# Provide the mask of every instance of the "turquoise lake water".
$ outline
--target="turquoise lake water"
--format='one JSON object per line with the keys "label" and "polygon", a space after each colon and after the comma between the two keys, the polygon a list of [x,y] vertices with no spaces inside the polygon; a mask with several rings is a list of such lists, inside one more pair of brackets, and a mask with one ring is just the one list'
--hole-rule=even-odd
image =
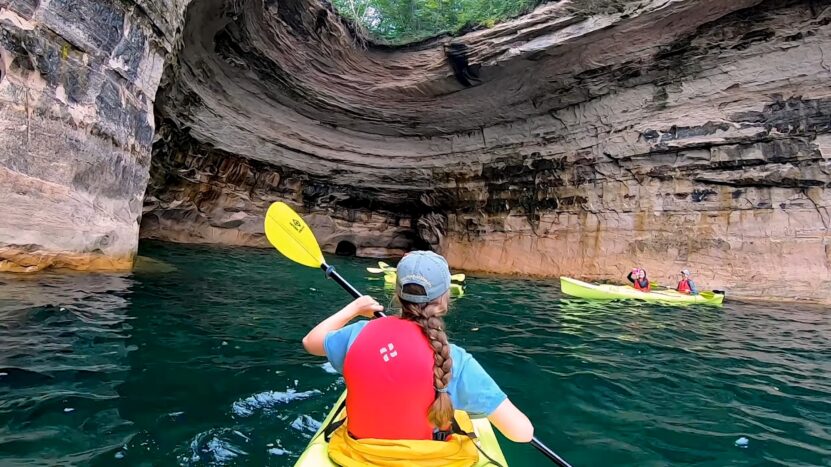
{"label": "turquoise lake water", "polygon": [[[348,295],[319,271],[298,266],[269,250],[183,246],[152,243],[142,245],[141,255],[169,264],[169,269],[146,261],[131,275],[72,274],[0,275],[0,465],[275,465],[292,465],[344,386],[322,359],[304,354],[299,340],[312,326],[348,301]],[[558,281],[471,277],[464,297],[454,301],[448,323],[450,339],[473,353],[535,424],[538,436],[575,466],[695,466],[831,465],[831,313],[810,306],[728,303],[722,308],[693,307],[679,308],[630,303],[594,303],[561,297]],[[333,259],[341,274],[385,304],[390,298],[381,281],[370,279],[364,268],[375,264],[369,260]],[[503,448],[512,466],[548,466],[532,447],[503,441]],[[748,448],[735,447],[735,440],[748,437]]]}

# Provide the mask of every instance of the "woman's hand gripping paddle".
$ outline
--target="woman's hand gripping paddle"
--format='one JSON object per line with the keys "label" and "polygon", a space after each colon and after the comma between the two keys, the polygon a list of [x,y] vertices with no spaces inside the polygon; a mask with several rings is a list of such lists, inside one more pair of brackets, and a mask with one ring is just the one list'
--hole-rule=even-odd
{"label": "woman's hand gripping paddle", "polygon": [[[265,233],[270,243],[287,258],[305,266],[319,268],[325,271],[326,275],[334,280],[355,298],[363,295],[359,292],[337,273],[334,268],[326,263],[314,234],[302,218],[286,204],[281,202],[276,202],[271,205],[266,214],[265,221]],[[571,467],[568,463],[541,442],[535,436],[530,443],[559,467]],[[375,312],[376,316],[380,317],[384,316],[383,312]]]}

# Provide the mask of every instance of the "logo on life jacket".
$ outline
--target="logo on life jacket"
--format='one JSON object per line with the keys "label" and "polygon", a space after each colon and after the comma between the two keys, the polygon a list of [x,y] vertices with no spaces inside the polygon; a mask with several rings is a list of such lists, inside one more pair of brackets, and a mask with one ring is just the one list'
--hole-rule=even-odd
{"label": "logo on life jacket", "polygon": [[397,357],[398,353],[395,349],[394,351],[394,346],[392,343],[388,343],[386,347],[380,347],[380,354],[382,355],[384,362],[389,362],[391,358]]}

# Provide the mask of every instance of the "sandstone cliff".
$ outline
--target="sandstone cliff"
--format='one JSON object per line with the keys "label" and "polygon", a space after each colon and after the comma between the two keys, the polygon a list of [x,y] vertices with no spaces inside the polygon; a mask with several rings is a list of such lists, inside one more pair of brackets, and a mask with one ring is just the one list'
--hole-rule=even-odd
{"label": "sandstone cliff", "polygon": [[[82,253],[98,258],[129,258],[134,251],[136,220],[150,162],[151,106],[158,122],[141,235],[172,240],[263,245],[261,215],[270,201],[285,199],[306,212],[328,251],[351,244],[362,255],[395,255],[409,248],[429,246],[442,251],[456,268],[507,273],[618,278],[635,263],[647,267],[653,279],[666,280],[683,266],[697,271],[701,285],[729,288],[736,296],[831,300],[828,197],[831,112],[831,38],[829,1],[717,0],[566,1],[544,5],[527,16],[457,38],[441,38],[397,49],[364,43],[328,6],[315,0],[261,1],[196,0],[151,8],[140,4],[123,9],[113,46],[74,40],[75,47],[100,60],[85,68],[113,81],[122,105],[108,115],[104,84],[87,91],[87,120],[61,120],[48,112],[77,112],[78,102],[61,103],[58,88],[67,64],[53,80],[43,71],[9,73],[0,86],[7,126],[18,132],[4,136],[8,152],[0,167],[19,186],[2,195],[6,220],[0,226],[1,257],[19,268],[34,250],[66,259]],[[20,5],[2,11],[4,37],[30,37],[56,44],[78,32],[49,22],[61,2],[52,2],[26,17]],[[473,79],[463,85],[447,62],[446,51],[462,43]],[[65,140],[40,130],[22,147],[23,123],[58,127],[80,135]],[[31,90],[33,78],[47,81],[33,105],[9,90]],[[45,227],[44,218],[59,217],[68,222],[56,238]],[[135,74],[126,73],[122,51],[135,58]],[[142,31],[143,45],[130,47],[132,31]],[[77,174],[92,166],[98,181]]]}
{"label": "sandstone cliff", "polygon": [[681,267],[693,267],[704,285],[730,288],[735,295],[828,300],[831,257],[828,240],[829,70],[829,10],[808,2],[655,2],[625,2],[625,8],[575,14],[575,3],[548,5],[525,17],[457,40],[469,46],[469,61],[481,66],[476,87],[462,87],[444,62],[444,39],[404,49],[357,48],[347,29],[328,15],[324,27],[312,31],[321,10],[256,10],[222,22],[208,21],[203,10],[191,8],[180,68],[168,70],[173,84],[159,101],[167,130],[178,137],[177,149],[159,147],[154,171],[168,180],[154,185],[143,232],[157,238],[261,244],[259,213],[274,199],[289,199],[310,213],[330,252],[340,240],[354,241],[360,252],[407,249],[407,242],[429,243],[447,255],[453,267],[494,272],[620,279],[633,264],[644,265],[655,279],[670,281]]}
{"label": "sandstone cliff", "polygon": [[154,101],[166,59],[173,49],[171,41],[184,13],[184,4],[151,5],[143,0],[130,5],[92,0],[8,0],[0,5],[0,205],[0,270],[29,271],[54,266],[81,269],[122,269],[131,267],[136,248],[143,196],[147,183],[154,129]]}

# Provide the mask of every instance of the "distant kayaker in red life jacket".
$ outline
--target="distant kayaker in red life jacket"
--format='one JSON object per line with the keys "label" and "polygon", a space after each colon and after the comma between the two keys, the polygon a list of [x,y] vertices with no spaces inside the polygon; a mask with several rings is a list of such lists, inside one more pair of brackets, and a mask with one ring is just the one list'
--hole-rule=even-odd
{"label": "distant kayaker in red life jacket", "polygon": [[698,290],[695,284],[691,279],[691,274],[689,270],[685,269],[681,271],[681,279],[678,284],[677,289],[678,292],[688,294],[694,295],[698,295]]}
{"label": "distant kayaker in red life jacket", "polygon": [[641,268],[635,268],[629,274],[627,278],[633,285],[633,287],[637,290],[645,292],[650,292],[651,290],[650,284],[648,279],[646,275],[646,271]]}
{"label": "distant kayaker in red life jacket", "polygon": [[442,317],[447,313],[451,280],[446,259],[432,252],[416,251],[405,256],[397,266],[396,292],[402,308],[401,317],[391,316],[346,325],[353,319],[360,316],[372,318],[374,312],[384,309],[370,296],[360,297],[316,326],[303,340],[304,348],[313,355],[327,356],[333,367],[343,374],[347,389],[346,407],[348,432],[356,439],[368,438],[402,440],[441,439],[436,433],[449,428],[454,409],[464,410],[473,416],[485,416],[508,438],[517,442],[529,442],[533,436],[533,427],[527,416],[517,409],[474,357],[461,348],[448,342]]}

